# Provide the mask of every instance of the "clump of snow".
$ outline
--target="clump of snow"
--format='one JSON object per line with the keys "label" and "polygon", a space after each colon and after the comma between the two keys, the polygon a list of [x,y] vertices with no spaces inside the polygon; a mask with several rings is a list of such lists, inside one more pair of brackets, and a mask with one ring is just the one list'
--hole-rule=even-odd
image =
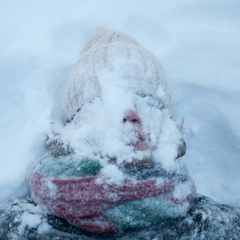
{"label": "clump of snow", "polygon": [[[44,234],[50,231],[52,228],[48,223],[46,218],[45,217],[47,210],[42,207],[38,205],[36,205],[29,201],[29,199],[12,199],[8,201],[10,202],[6,202],[5,211],[7,211],[7,214],[14,214],[14,220],[10,224],[18,226],[17,228],[17,232],[18,236],[22,236],[22,234],[26,232],[27,229],[36,229],[39,234]],[[13,231],[13,235],[16,234]]]}
{"label": "clump of snow", "polygon": [[49,195],[53,200],[56,196],[57,190],[57,186],[50,180],[52,179],[48,179],[47,181],[46,179],[46,185],[48,188],[48,193]]}
{"label": "clump of snow", "polygon": [[96,180],[96,183],[99,184],[122,184],[125,179],[125,177],[123,173],[116,165],[113,164],[105,166],[102,170],[101,173]]}
{"label": "clump of snow", "polygon": [[24,212],[22,216],[20,217],[22,217],[21,224],[19,227],[19,232],[20,236],[22,234],[25,227],[28,226],[30,228],[37,228],[39,224],[40,226],[41,220],[41,215],[28,213],[29,212]]}
{"label": "clump of snow", "polygon": [[37,230],[39,234],[43,235],[51,231],[52,229],[52,228],[47,222],[41,221],[43,222],[39,225],[38,226]]}
{"label": "clump of snow", "polygon": [[172,120],[171,120],[168,112],[164,112],[163,114],[165,115],[163,124],[161,128],[161,132],[159,135],[158,143],[158,147],[156,151],[154,152],[154,156],[156,160],[163,164],[163,167],[169,171],[174,168],[175,168],[176,159],[178,147],[179,146],[182,135],[176,124],[177,123]]}
{"label": "clump of snow", "polygon": [[179,199],[179,201],[184,201],[186,197],[186,196],[191,195],[191,194],[193,190],[193,186],[191,182],[184,182],[184,184],[182,183],[178,183],[180,184],[176,185],[173,192],[173,196],[175,199]]}

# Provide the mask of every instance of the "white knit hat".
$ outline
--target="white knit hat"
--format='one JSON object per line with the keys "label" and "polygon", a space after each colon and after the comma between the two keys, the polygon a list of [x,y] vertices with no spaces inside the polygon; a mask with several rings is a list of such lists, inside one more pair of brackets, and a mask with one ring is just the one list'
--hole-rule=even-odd
{"label": "white knit hat", "polygon": [[138,44],[135,39],[122,33],[108,30],[100,30],[89,39],[81,53],[81,56],[79,60],[76,64],[71,73],[65,88],[64,107],[69,119],[72,119],[74,115],[83,105],[83,104],[96,98],[97,97],[101,96],[101,88],[98,76],[104,72],[115,72],[117,63],[121,58],[121,61],[126,60],[126,63],[131,61],[139,63],[134,67],[129,67],[128,72],[125,72],[122,77],[130,81],[136,81],[137,88],[136,91],[149,95],[154,95],[161,89],[165,96],[165,105],[169,107],[170,101],[170,96],[167,84],[160,64],[157,58]]}

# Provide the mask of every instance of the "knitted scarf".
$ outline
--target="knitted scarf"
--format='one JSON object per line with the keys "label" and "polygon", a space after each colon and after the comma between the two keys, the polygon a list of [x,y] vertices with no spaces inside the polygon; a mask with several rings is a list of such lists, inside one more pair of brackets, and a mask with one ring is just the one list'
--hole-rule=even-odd
{"label": "knitted scarf", "polygon": [[[111,232],[122,231],[128,228],[134,228],[147,227],[169,217],[176,217],[185,213],[189,202],[196,192],[194,183],[190,178],[181,183],[177,180],[173,178],[159,181],[159,178],[151,178],[143,180],[137,180],[127,176],[123,181],[117,183],[98,182],[101,172],[101,165],[95,160],[85,159],[79,162],[78,166],[74,165],[70,166],[72,161],[66,166],[63,161],[59,161],[50,157],[48,157],[36,163],[29,177],[30,187],[33,199],[39,204],[47,208],[51,214],[64,218],[70,223],[82,229],[94,232]],[[176,197],[174,193],[179,184],[183,184],[190,189],[180,197]]]}

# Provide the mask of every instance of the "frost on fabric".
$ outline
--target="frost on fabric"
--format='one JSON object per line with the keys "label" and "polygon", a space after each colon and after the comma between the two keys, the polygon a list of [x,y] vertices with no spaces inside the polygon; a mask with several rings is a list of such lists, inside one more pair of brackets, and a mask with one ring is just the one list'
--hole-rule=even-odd
{"label": "frost on fabric", "polygon": [[[63,156],[56,158],[50,157],[52,156],[47,156],[42,159],[39,165],[39,170],[42,174],[47,175],[51,177],[61,178],[78,177],[97,174],[100,171],[101,167],[99,161],[92,159],[80,159],[73,155],[69,155],[67,156]],[[50,188],[54,188],[54,186],[49,186]]]}
{"label": "frost on fabric", "polygon": [[108,217],[111,221],[116,222],[121,230],[131,227],[132,228],[139,228],[148,227],[161,221],[167,218],[174,218],[179,217],[181,211],[179,210],[180,206],[167,201],[160,197],[151,197],[132,201],[127,201],[112,208],[104,212],[104,215]]}

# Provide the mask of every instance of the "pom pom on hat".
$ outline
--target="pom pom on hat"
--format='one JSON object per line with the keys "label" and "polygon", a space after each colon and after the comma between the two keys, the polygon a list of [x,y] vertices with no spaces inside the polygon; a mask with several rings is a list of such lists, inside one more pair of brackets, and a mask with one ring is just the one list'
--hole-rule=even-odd
{"label": "pom pom on hat", "polygon": [[166,80],[160,64],[157,58],[139,45],[135,39],[122,33],[108,30],[100,30],[93,35],[86,43],[81,53],[81,56],[79,60],[76,64],[71,73],[65,88],[64,107],[69,119],[72,119],[77,111],[87,102],[101,96],[101,85],[98,77],[103,73],[109,73],[119,71],[119,61],[130,66],[122,73],[122,77],[128,81],[135,82],[137,87],[134,91],[150,95],[156,95],[160,88],[164,94],[165,104],[167,108],[170,104],[170,94]]}

